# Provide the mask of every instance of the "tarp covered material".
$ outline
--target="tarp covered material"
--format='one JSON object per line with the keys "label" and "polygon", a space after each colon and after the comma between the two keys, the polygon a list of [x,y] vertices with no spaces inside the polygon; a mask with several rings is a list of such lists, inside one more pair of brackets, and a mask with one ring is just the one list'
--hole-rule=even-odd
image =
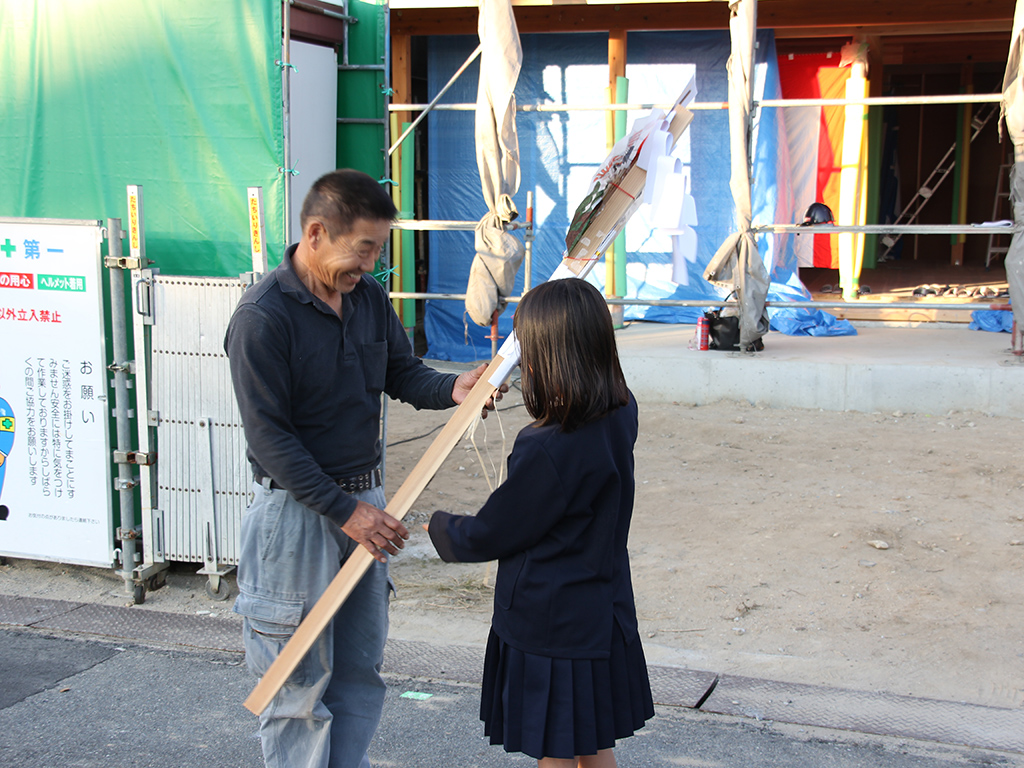
{"label": "tarp covered material", "polygon": [[248,241],[247,186],[262,186],[270,261],[279,260],[283,247],[282,125],[280,59],[281,4],[270,0],[107,0],[98,4],[77,0],[0,3],[0,159],[0,216],[74,219],[126,218],[126,185],[143,184],[147,256],[167,274],[235,275],[252,267]]}
{"label": "tarp covered material", "polygon": [[[1016,226],[1024,226],[1024,0],[1017,0],[1006,70],[1004,76],[1001,112],[1014,148],[1014,164],[1011,175],[1010,192]],[[1020,233],[1014,233],[1005,260],[1005,266],[1009,291],[1018,328],[1024,328],[1024,236]]]}
{"label": "tarp covered material", "polygon": [[1011,332],[1013,325],[1013,312],[1002,310],[976,310],[971,312],[971,320],[968,327],[971,330],[979,330],[993,332]]}
{"label": "tarp covered material", "polygon": [[510,0],[480,0],[478,33],[482,49],[475,119],[476,156],[484,201],[489,210],[477,224],[474,238],[475,256],[472,263],[467,287],[466,310],[477,325],[490,325],[494,311],[502,312],[514,288],[515,276],[524,256],[524,245],[505,226],[519,216],[512,198],[518,190],[520,179],[518,139],[516,129],[516,102],[514,91],[521,67],[522,51]]}
{"label": "tarp covered material", "polygon": [[729,104],[730,182],[735,214],[735,231],[726,238],[704,271],[705,279],[736,294],[738,306],[734,311],[739,316],[739,347],[748,351],[768,330],[768,318],[765,306],[769,285],[769,278],[750,230],[752,215],[748,132],[752,108],[753,88],[753,58],[756,0],[736,0],[730,3],[730,25],[731,53],[727,63]]}
{"label": "tarp covered material", "polygon": [[[735,219],[729,187],[728,116],[725,111],[699,111],[673,153],[688,167],[697,209],[697,260],[689,265],[689,286],[673,283],[671,238],[652,229],[646,205],[640,208],[627,227],[627,298],[708,299],[708,306],[717,306],[728,292],[703,281],[702,273],[717,248],[734,229]],[[561,260],[568,223],[606,151],[605,114],[599,111],[518,113],[522,183],[515,202],[524,211],[526,189],[535,192],[536,239],[533,252],[532,285],[545,281]],[[630,32],[627,43],[631,103],[671,103],[691,76],[697,80],[697,101],[727,101],[726,63],[730,50],[728,32]],[[607,83],[607,35],[581,34],[522,35],[523,65],[516,92],[519,103],[602,104]],[[479,219],[486,211],[473,158],[464,151],[472,135],[472,122],[465,112],[439,112],[428,117],[428,218],[453,220]],[[754,140],[752,214],[753,224],[796,221],[787,181],[788,160],[781,108],[759,109]],[[488,332],[465,317],[461,302],[428,301],[425,320],[429,357],[464,361],[491,357]],[[429,292],[463,293],[474,250],[471,232],[430,232]],[[757,247],[772,281],[767,297],[811,298],[800,282],[789,236],[757,236]],[[428,39],[429,94],[436,93],[478,44],[474,36],[441,37]],[[754,90],[759,98],[780,98],[774,38],[769,29],[758,32]],[[666,322],[696,322],[703,308],[626,306],[624,318]],[[446,95],[445,102],[473,101],[475,66]],[[499,318],[499,334],[506,337],[511,328],[511,311]],[[602,286],[604,269],[596,268],[589,279]],[[525,269],[516,278],[515,294],[522,290]],[[629,114],[629,124],[645,113]]]}

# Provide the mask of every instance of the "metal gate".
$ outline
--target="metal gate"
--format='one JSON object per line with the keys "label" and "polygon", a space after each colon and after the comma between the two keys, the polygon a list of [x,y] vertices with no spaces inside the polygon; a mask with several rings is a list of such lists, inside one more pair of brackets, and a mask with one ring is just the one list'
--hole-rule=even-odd
{"label": "metal gate", "polygon": [[231,315],[246,286],[241,278],[165,276],[142,270],[135,288],[136,322],[149,327],[148,372],[136,380],[149,382],[147,424],[155,431],[157,459],[150,470],[152,509],[147,512],[143,493],[143,539],[149,543],[144,554],[147,562],[178,561],[203,563],[199,573],[210,577],[207,589],[213,597],[227,597],[219,579],[238,563],[239,525],[250,496],[251,471],[245,457],[245,439],[232,388],[227,357],[223,349],[223,338]]}

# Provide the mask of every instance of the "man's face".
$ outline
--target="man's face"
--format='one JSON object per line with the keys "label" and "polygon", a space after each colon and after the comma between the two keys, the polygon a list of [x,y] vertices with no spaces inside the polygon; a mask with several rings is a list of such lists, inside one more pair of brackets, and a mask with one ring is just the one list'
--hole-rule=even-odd
{"label": "man's face", "polygon": [[390,233],[390,222],[386,220],[369,220],[361,218],[355,221],[349,232],[339,236],[331,242],[324,234],[316,247],[310,269],[319,281],[343,294],[351,292],[359,282],[363,274],[371,272]]}

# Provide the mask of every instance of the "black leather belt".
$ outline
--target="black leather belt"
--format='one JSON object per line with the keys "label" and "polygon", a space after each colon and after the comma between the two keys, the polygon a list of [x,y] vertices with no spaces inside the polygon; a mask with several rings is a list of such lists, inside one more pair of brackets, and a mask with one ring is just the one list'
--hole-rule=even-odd
{"label": "black leather belt", "polygon": [[[334,480],[343,491],[350,493],[371,489],[382,485],[380,467],[359,475]],[[255,482],[269,489],[285,489],[273,479],[258,474],[254,476]]]}

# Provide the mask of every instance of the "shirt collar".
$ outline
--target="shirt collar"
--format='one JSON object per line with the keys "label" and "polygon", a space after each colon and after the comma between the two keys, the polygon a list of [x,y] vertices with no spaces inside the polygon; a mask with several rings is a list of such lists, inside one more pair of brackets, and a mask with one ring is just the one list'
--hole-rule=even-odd
{"label": "shirt collar", "polygon": [[[297,249],[297,244],[293,244],[286,249],[280,265],[276,268],[278,284],[283,292],[299,302],[312,304],[319,309],[332,315],[335,315],[324,302],[316,298],[298,276],[294,268],[293,257]],[[353,291],[343,297],[343,306],[347,301],[351,304],[358,302],[361,295],[366,289],[364,282],[368,277],[365,273]],[[373,279],[371,275],[368,279]]]}

